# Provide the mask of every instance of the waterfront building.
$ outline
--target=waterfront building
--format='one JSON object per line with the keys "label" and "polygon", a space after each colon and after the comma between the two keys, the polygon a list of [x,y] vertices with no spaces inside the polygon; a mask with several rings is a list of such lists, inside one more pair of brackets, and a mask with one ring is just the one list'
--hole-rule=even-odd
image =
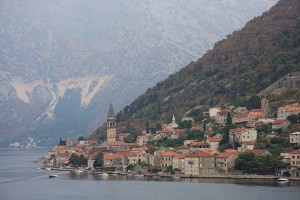
{"label": "waterfront building", "polygon": [[215,156],[211,154],[201,150],[199,150],[195,152],[190,154],[185,155],[184,161],[185,165],[184,164],[185,171],[184,173],[188,175],[207,175],[211,174],[215,172]]}
{"label": "waterfront building", "polygon": [[216,167],[218,167],[223,170],[223,171],[227,173],[228,171],[229,173],[230,169],[233,169],[235,161],[237,157],[238,156],[233,153],[226,152],[222,152],[222,153],[216,156]]}
{"label": "waterfront building", "polygon": [[299,168],[300,166],[300,151],[299,149],[291,152],[290,151],[291,161],[291,167]]}

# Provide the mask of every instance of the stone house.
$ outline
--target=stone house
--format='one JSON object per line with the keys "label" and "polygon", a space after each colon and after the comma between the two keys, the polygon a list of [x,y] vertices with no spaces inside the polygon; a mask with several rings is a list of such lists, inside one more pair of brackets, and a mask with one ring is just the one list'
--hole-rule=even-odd
{"label": "stone house", "polygon": [[234,142],[236,141],[240,143],[243,143],[247,141],[255,142],[257,138],[257,131],[254,129],[238,128],[234,128],[236,129],[230,129],[229,134],[230,143],[234,146]]}
{"label": "stone house", "polygon": [[216,167],[218,167],[225,171],[226,173],[230,171],[230,169],[233,169],[235,161],[237,157],[238,156],[233,153],[223,152],[222,153],[216,156]]}
{"label": "stone house", "polygon": [[187,146],[182,145],[182,146],[177,147],[177,152],[181,153],[182,154],[189,154],[190,152],[190,148]]}
{"label": "stone house", "polygon": [[104,163],[104,167],[117,167],[122,165],[122,156],[118,154],[108,153],[104,153],[103,158]]}
{"label": "stone house", "polygon": [[291,133],[290,136],[290,143],[293,144],[300,144],[300,132],[293,132],[295,133]]}
{"label": "stone house", "polygon": [[184,173],[188,175],[207,175],[215,172],[215,156],[212,155],[204,151],[200,150],[193,153],[189,154],[187,154],[184,159],[185,166],[184,164],[185,171]]}
{"label": "stone house", "polygon": [[169,151],[164,153],[163,153],[161,157],[161,166],[162,168],[166,168],[170,166],[173,166],[174,168],[173,163],[173,158],[177,155],[179,155],[179,153],[171,151]]}
{"label": "stone house", "polygon": [[178,154],[174,156],[173,159],[173,169],[178,169],[181,171],[179,172],[184,174],[185,170],[184,169],[185,165],[184,161],[185,155],[181,154]]}
{"label": "stone house", "polygon": [[291,161],[291,167],[295,167],[299,168],[300,166],[300,151],[299,149],[291,152],[290,151]]}
{"label": "stone house", "polygon": [[283,131],[287,129],[289,125],[290,126],[291,125],[289,121],[285,119],[279,119],[275,120],[272,124],[272,129],[282,129]]}
{"label": "stone house", "polygon": [[286,148],[284,148],[280,154],[280,156],[284,157],[283,158],[282,160],[285,164],[286,163],[290,164],[291,162],[291,155],[290,153],[294,151],[294,149],[290,147]]}
{"label": "stone house", "polygon": [[277,113],[277,118],[280,119],[287,119],[287,117],[293,114],[297,114],[296,115],[300,113],[300,104],[296,103],[298,104],[287,105],[283,107],[279,107]]}
{"label": "stone house", "polygon": [[216,121],[217,123],[222,125],[226,124],[227,120],[228,112],[230,115],[230,110],[226,109],[225,109],[221,110],[221,111],[217,113],[216,117]]}
{"label": "stone house", "polygon": [[221,138],[217,137],[208,137],[206,141],[208,143],[210,147],[210,149],[218,149],[219,148],[219,144],[221,140]]}
{"label": "stone house", "polygon": [[191,144],[190,148],[191,152],[194,152],[200,150],[206,150],[206,151],[210,149],[210,145],[208,143],[204,142],[195,142]]}

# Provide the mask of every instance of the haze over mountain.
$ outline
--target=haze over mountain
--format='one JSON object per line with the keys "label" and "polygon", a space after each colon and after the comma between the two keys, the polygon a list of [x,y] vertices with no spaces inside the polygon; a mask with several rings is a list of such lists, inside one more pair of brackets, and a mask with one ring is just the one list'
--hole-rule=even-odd
{"label": "haze over mountain", "polygon": [[[124,127],[128,124],[138,130],[144,128],[145,123],[148,119],[155,126],[156,122],[167,123],[170,121],[173,114],[177,114],[178,118],[193,110],[196,112],[207,111],[209,107],[218,106],[246,106],[247,98],[258,94],[267,95],[273,106],[270,106],[272,112],[276,113],[278,106],[300,101],[300,82],[299,78],[300,70],[300,1],[296,0],[281,0],[268,11],[254,19],[249,21],[241,30],[236,31],[225,39],[216,43],[214,48],[206,53],[196,61],[191,63],[177,72],[171,75],[166,79],[160,82],[135,99],[132,103],[117,114],[117,120],[120,127]],[[282,80],[280,87],[278,80]],[[275,94],[268,94],[275,91]]]}
{"label": "haze over mountain", "polygon": [[199,57],[206,51],[211,48],[214,43],[233,31],[243,26],[247,21],[269,9],[278,0],[225,0],[219,1],[205,0],[145,1],[131,0],[102,1],[94,0],[84,1],[74,0],[46,1],[32,0],[1,0],[0,5],[0,92],[1,96],[0,103],[1,107],[0,122],[0,144],[6,144],[12,141],[29,136],[39,139],[45,144],[54,144],[59,136],[75,138],[79,135],[87,134],[104,122],[109,104],[114,103],[115,109],[119,110],[132,101],[136,96],[193,60]]}

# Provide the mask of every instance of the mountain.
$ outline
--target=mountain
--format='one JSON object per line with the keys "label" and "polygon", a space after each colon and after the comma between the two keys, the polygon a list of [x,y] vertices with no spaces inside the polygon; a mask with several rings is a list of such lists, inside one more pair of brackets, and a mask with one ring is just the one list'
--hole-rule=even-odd
{"label": "mountain", "polygon": [[97,0],[82,1],[78,0],[41,1],[37,0],[20,0],[16,1],[0,0],[0,7],[0,104],[1,108],[0,121],[0,144],[6,144],[11,141],[20,140],[30,136],[45,144],[52,144],[56,142],[58,137],[76,137],[87,134],[100,125],[105,119],[109,103],[114,103],[116,110],[122,108],[144,91],[191,61],[199,57],[217,41],[223,38],[229,33],[243,26],[245,22],[260,14],[274,4],[278,0],[251,0],[247,1],[235,0],[193,0],[187,1],[181,0],[167,1],[117,0],[113,1]]}
{"label": "mountain", "polygon": [[[171,75],[166,79],[144,93],[118,113],[117,118],[119,124],[126,124],[140,120],[156,122],[160,120],[163,122],[170,121],[172,114],[183,116],[186,112],[196,108],[227,105],[234,105],[238,106],[243,104],[249,96],[255,95],[263,90],[287,74],[298,74],[300,70],[300,1],[294,0],[281,0],[267,12],[256,18],[250,21],[240,30],[236,31],[225,39],[217,42],[212,50],[208,52],[196,61],[191,63],[177,72]],[[296,87],[292,92],[287,92],[291,98],[294,97],[296,101],[300,99],[300,94],[299,81],[295,80]]]}

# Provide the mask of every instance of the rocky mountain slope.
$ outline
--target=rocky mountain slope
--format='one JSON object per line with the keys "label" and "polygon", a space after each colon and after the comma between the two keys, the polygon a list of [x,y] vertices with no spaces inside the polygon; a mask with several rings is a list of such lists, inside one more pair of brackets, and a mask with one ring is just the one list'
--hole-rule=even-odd
{"label": "rocky mountain slope", "polygon": [[[176,73],[171,75],[165,80],[160,82],[155,86],[148,90],[129,105],[124,108],[117,116],[118,122],[128,123],[138,120],[150,120],[154,121],[170,119],[173,113],[182,115],[189,110],[199,106],[232,105],[241,105],[247,97],[258,93],[290,72],[296,72],[300,70],[300,62],[299,58],[300,52],[300,1],[294,0],[281,0],[267,12],[262,15],[248,22],[245,27],[229,36],[227,38],[216,43],[214,48],[198,60],[191,63]],[[300,88],[295,86],[298,93],[294,93],[299,101]],[[295,81],[299,86],[299,81]]]}
{"label": "rocky mountain slope", "polygon": [[121,0],[113,1],[98,1],[62,0],[58,1],[20,0],[16,1],[2,0],[0,4],[0,103],[1,107],[0,122],[0,143],[6,143],[29,135],[46,143],[55,143],[59,136],[75,138],[79,135],[87,134],[104,121],[109,103],[114,103],[117,111],[133,100],[138,94],[201,55],[217,41],[233,31],[243,26],[245,22],[266,10],[278,0],[251,0],[247,1],[233,0],[212,1],[208,0],[192,0],[187,2],[182,0],[168,1],[142,1],[138,0],[126,1]]}

